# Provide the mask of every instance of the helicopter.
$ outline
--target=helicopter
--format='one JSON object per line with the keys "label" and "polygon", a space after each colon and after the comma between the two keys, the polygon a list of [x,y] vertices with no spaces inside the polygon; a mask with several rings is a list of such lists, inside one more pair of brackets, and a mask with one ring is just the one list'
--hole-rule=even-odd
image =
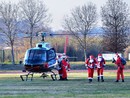
{"label": "helicopter", "polygon": [[42,73],[41,77],[45,78],[45,77],[49,76],[48,75],[44,73],[51,72],[51,76],[52,80],[57,80],[56,75],[56,73],[51,70],[56,69],[57,63],[58,65],[56,58],[56,52],[54,48],[52,47],[50,43],[44,41],[45,33],[41,33],[42,39],[42,41],[36,44],[36,47],[28,49],[25,54],[24,60],[23,62],[24,68],[23,72],[29,71],[28,72],[28,73],[24,75],[20,75],[20,77],[22,80],[23,81],[24,81],[24,77],[26,77],[26,81],[27,81],[29,76],[31,75],[31,82],[33,79],[33,74],[36,73]]}

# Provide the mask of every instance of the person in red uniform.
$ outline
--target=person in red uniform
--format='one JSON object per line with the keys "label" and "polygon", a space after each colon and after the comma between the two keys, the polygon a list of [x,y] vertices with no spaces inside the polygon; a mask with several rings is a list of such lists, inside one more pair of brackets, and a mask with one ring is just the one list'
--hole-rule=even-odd
{"label": "person in red uniform", "polygon": [[99,83],[101,77],[101,81],[104,82],[103,73],[105,65],[105,61],[103,57],[102,58],[102,54],[98,54],[96,68],[97,66],[97,78]]}
{"label": "person in red uniform", "polygon": [[117,77],[115,82],[119,82],[120,78],[121,75],[122,81],[123,83],[124,81],[124,75],[123,70],[124,72],[124,66],[121,61],[121,57],[117,54],[116,53],[115,59],[115,63],[117,67]]}
{"label": "person in red uniform", "polygon": [[61,61],[62,65],[61,67],[62,71],[62,80],[68,80],[67,77],[67,70],[66,72],[67,68],[69,70],[70,69],[70,65],[68,61],[67,62],[66,57],[63,57],[63,60]]}
{"label": "person in red uniform", "polygon": [[70,71],[68,70],[70,70],[70,66],[69,62],[67,58],[63,56],[61,62],[61,69],[59,71],[60,79],[58,80],[68,80],[67,77],[67,71],[66,70]]}
{"label": "person in red uniform", "polygon": [[87,59],[85,63],[86,63],[85,67],[86,66],[88,70],[88,77],[89,83],[91,83],[93,78],[94,70],[94,68],[96,64],[96,60],[93,55],[90,55],[88,59]]}

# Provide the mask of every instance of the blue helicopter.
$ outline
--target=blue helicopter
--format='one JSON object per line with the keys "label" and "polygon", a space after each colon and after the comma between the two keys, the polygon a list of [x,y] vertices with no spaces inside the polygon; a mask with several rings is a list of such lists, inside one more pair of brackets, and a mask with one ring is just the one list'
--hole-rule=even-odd
{"label": "blue helicopter", "polygon": [[51,44],[44,41],[45,33],[40,34],[42,35],[42,41],[36,44],[36,47],[28,49],[25,54],[24,61],[23,60],[24,70],[23,70],[24,72],[28,71],[28,74],[24,75],[19,75],[21,76],[19,77],[23,80],[21,81],[24,81],[24,77],[23,79],[24,76],[26,77],[26,81],[28,80],[28,76],[31,75],[31,81],[33,78],[33,74],[36,73],[42,73],[41,77],[45,78],[45,77],[49,76],[45,73],[47,72],[51,72],[52,73],[51,76],[52,80],[56,80],[57,79],[56,76],[55,72],[51,71],[54,69],[56,69],[58,62],[57,64],[56,55],[55,49],[51,46]]}

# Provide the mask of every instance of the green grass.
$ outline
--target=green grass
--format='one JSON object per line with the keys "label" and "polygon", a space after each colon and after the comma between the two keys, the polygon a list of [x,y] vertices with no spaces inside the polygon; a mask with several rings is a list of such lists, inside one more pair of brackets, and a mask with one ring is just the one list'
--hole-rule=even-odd
{"label": "green grass", "polygon": [[126,72],[125,74],[126,78],[124,83],[121,82],[117,83],[114,82],[116,75],[116,73],[114,72],[106,72],[104,73],[105,77],[105,82],[97,82],[96,77],[96,73],[95,73],[93,82],[92,83],[88,83],[87,76],[87,74],[88,73],[80,71],[82,72],[72,73],[70,72],[68,75],[69,81],[52,81],[50,77],[48,77],[45,79],[43,79],[38,76],[40,76],[39,74],[35,74],[34,76],[34,80],[32,81],[21,81],[20,77],[19,79],[19,74],[0,74],[0,98],[120,98],[130,98],[130,78],[130,73]]}

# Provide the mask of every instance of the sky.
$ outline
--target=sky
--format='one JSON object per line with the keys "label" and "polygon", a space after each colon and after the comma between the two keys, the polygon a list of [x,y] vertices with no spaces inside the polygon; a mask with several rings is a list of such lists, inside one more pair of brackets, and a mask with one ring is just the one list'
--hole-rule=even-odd
{"label": "sky", "polygon": [[[43,0],[45,4],[48,9],[48,11],[52,16],[53,21],[52,22],[50,25],[53,29],[51,30],[56,30],[63,29],[62,26],[63,19],[65,15],[69,15],[71,13],[72,9],[73,9],[78,6],[81,6],[88,3],[88,2],[92,2],[92,3],[96,4],[98,15],[100,12],[100,7],[106,3],[108,1],[106,0]],[[20,0],[0,0],[1,1],[8,1],[17,2]],[[130,8],[130,0],[122,0],[125,1],[129,6]],[[100,25],[100,22],[99,23]]]}
{"label": "sky", "polygon": [[[100,9],[102,5],[103,5],[108,1],[106,0],[44,0],[44,1],[46,5],[49,9],[49,12],[51,12],[53,20],[52,24],[50,25],[52,26],[54,30],[62,29],[62,22],[65,15],[69,15],[71,13],[72,9],[73,9],[78,6],[81,6],[88,3],[88,2],[92,2],[92,3],[96,4],[98,14],[100,13]],[[127,3],[128,3],[129,7],[130,5],[130,0],[123,0]],[[100,25],[100,21],[98,24]],[[99,17],[98,17],[99,19],[101,18]]]}
{"label": "sky", "polygon": [[[54,30],[62,29],[62,25],[63,19],[65,15],[70,15],[70,14],[73,8],[74,10],[75,8],[75,7],[84,5],[85,4],[86,4],[91,1],[93,3],[97,5],[97,9],[99,13],[100,7],[100,6],[104,4],[106,0],[48,0],[44,0],[45,3],[49,9],[49,13],[50,11],[53,19],[53,21],[51,25],[52,26]],[[100,1],[100,3],[98,2]]]}

